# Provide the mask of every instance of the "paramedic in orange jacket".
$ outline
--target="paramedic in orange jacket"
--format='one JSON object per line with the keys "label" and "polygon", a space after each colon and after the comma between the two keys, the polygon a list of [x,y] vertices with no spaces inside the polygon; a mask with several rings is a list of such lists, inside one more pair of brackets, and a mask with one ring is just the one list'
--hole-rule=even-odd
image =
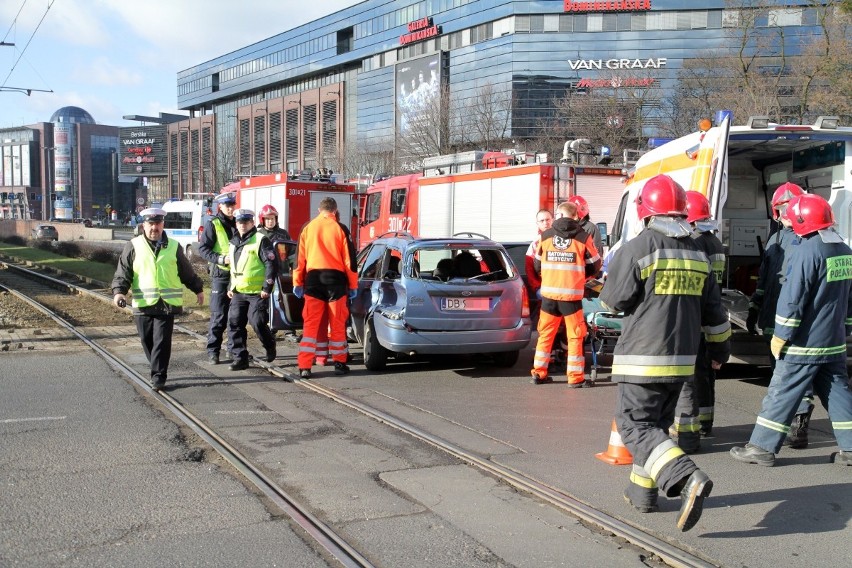
{"label": "paramedic in orange jacket", "polygon": [[301,379],[310,378],[316,351],[318,334],[323,318],[323,312],[327,309],[330,329],[329,340],[329,353],[334,361],[334,372],[340,375],[348,373],[346,342],[346,325],[349,314],[346,297],[354,297],[357,291],[358,281],[351,259],[347,235],[336,219],[337,203],[333,198],[327,197],[320,202],[318,215],[303,228],[299,237],[297,265],[293,272],[294,295],[304,297],[303,320],[303,334],[297,359]]}
{"label": "paramedic in orange jacket", "polygon": [[592,385],[584,379],[585,359],[583,349],[583,341],[587,333],[582,307],[586,280],[594,276],[601,268],[601,259],[591,236],[582,229],[578,220],[576,203],[565,202],[558,206],[552,227],[543,233],[534,262],[536,273],[540,273],[542,302],[538,326],[539,335],[533,362],[532,383],[539,384],[552,381],[548,374],[552,346],[563,318],[566,325],[568,349],[566,358],[568,383],[573,389]]}

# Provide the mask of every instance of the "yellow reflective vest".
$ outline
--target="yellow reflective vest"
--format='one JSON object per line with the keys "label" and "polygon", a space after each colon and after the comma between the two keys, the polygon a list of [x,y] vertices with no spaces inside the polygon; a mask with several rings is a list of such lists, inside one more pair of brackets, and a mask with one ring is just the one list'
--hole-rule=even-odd
{"label": "yellow reflective vest", "polygon": [[177,244],[173,243],[169,246],[160,250],[158,255],[154,254],[145,236],[137,236],[131,240],[134,249],[133,276],[131,287],[132,293],[132,306],[138,308],[153,306],[161,299],[168,304],[174,306],[183,306],[183,295],[182,284],[178,276],[177,261]]}
{"label": "yellow reflective vest", "polygon": [[265,279],[265,265],[259,257],[259,252],[262,236],[255,232],[242,247],[242,251],[236,265],[234,265],[234,258],[236,247],[233,243],[229,245],[229,254],[232,264],[230,289],[243,294],[259,294],[262,290]]}

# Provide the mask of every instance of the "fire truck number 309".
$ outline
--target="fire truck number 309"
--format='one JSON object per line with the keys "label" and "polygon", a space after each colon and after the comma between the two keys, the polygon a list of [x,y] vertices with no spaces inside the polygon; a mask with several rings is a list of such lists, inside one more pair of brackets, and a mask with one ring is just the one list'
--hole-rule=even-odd
{"label": "fire truck number 309", "polygon": [[411,217],[389,217],[389,231],[406,231],[410,230],[411,225],[412,221]]}

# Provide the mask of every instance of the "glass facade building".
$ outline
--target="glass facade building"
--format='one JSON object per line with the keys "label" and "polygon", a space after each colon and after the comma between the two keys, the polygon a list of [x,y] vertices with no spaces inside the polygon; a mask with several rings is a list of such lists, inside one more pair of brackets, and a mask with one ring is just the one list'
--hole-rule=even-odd
{"label": "glass facade building", "polygon": [[[474,101],[484,88],[508,101],[504,138],[538,138],[543,119],[554,114],[553,100],[569,92],[618,84],[659,90],[662,96],[670,94],[686,61],[722,46],[726,28],[737,27],[744,14],[723,0],[646,0],[598,2],[573,2],[569,0],[368,0],[185,70],[177,75],[178,106],[194,115],[215,114],[217,137],[237,137],[239,173],[332,166],[333,158],[353,147],[378,148],[389,145],[412,120],[406,112],[416,91],[422,100],[428,90],[456,101]],[[762,13],[754,28],[784,28],[785,54],[794,54],[816,34],[817,12],[809,1],[788,1]],[[654,113],[643,117],[643,135],[654,135]]]}

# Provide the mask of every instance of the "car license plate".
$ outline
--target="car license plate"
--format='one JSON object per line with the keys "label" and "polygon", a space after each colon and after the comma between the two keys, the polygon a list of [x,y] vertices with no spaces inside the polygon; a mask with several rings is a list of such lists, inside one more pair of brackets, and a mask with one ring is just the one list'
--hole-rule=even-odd
{"label": "car license plate", "polygon": [[490,308],[489,298],[462,298],[444,297],[441,301],[441,309],[444,311],[486,311]]}

